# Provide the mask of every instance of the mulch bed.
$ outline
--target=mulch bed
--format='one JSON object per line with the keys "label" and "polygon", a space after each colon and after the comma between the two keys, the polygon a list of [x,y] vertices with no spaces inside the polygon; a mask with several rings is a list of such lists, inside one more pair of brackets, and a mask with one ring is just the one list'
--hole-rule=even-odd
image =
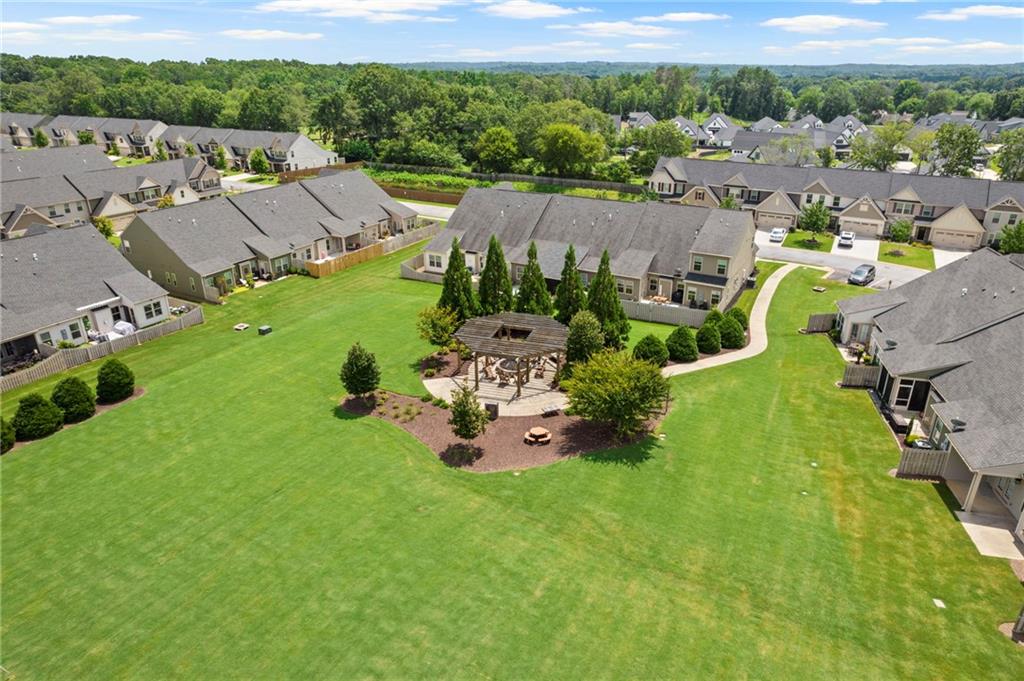
{"label": "mulch bed", "polygon": [[[97,403],[95,414],[87,420],[76,423],[64,424],[60,430],[63,431],[89,421],[93,418],[124,404],[132,401],[141,397],[145,394],[145,389],[137,386],[131,396],[115,403],[103,404]],[[37,441],[35,440],[19,441],[3,456],[10,455],[25,446]]]}
{"label": "mulch bed", "polygon": [[[472,364],[471,361],[462,361],[459,357],[457,352],[449,352],[438,358],[436,353],[428,356],[423,359],[420,364],[420,371],[421,379],[444,377],[451,377],[459,375],[467,375]],[[424,372],[428,369],[434,369],[434,376],[427,377]]]}
{"label": "mulch bed", "polygon": [[[485,433],[469,444],[454,436],[448,423],[450,411],[408,396],[381,392],[376,404],[352,397],[345,399],[339,407],[350,413],[379,418],[405,430],[422,442],[447,465],[478,473],[525,469],[547,465],[570,458],[607,450],[615,441],[613,429],[607,425],[590,422],[578,417],[561,414],[552,417],[532,416],[503,416],[489,423]],[[542,426],[552,432],[552,443],[547,445],[526,445],[523,436],[533,426]],[[625,454],[595,455],[594,461],[631,465],[642,462],[646,455],[633,452]],[[643,434],[634,441],[647,437]]]}

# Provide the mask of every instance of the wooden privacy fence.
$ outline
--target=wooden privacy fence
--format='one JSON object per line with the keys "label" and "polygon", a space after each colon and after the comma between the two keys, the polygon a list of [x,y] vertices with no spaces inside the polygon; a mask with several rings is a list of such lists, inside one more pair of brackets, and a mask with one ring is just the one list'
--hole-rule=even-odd
{"label": "wooden privacy fence", "polygon": [[483,173],[459,171],[453,169],[401,164],[372,162],[365,164],[374,169],[424,174],[437,174],[491,182],[520,182],[621,192],[621,193],[642,194],[647,188],[643,185],[599,180],[528,175],[509,173]]}
{"label": "wooden privacy fence", "polygon": [[351,267],[401,249],[407,246],[435,236],[443,228],[439,222],[430,222],[424,226],[388,239],[326,261],[320,262],[306,261],[305,266],[310,275],[316,278],[327,276]]}
{"label": "wooden privacy fence", "polygon": [[382,184],[380,186],[383,191],[393,198],[415,201],[423,201],[457,206],[463,197],[462,193],[409,189]]}
{"label": "wooden privacy fence", "polygon": [[881,372],[881,367],[868,365],[847,364],[844,369],[844,373],[841,385],[844,387],[861,388],[872,388],[876,386]]}
{"label": "wooden privacy fence", "polygon": [[55,349],[44,345],[40,347],[40,353],[46,358],[29,368],[0,378],[0,392],[5,392],[117,352],[204,322],[202,307],[196,307],[186,313],[151,327],[140,330],[133,334],[109,341],[70,349]]}
{"label": "wooden privacy fence", "polygon": [[944,450],[924,449],[905,447],[902,452],[897,470],[897,477],[906,478],[920,478],[941,480],[948,460],[949,452]]}
{"label": "wooden privacy fence", "polygon": [[353,170],[362,168],[364,164],[363,160],[353,162],[336,164],[323,167],[304,169],[300,170],[284,171],[277,174],[278,179],[280,184],[284,184],[318,176],[321,170],[327,169],[342,170]]}
{"label": "wooden privacy fence", "polygon": [[807,333],[821,333],[830,331],[834,325],[836,317],[835,313],[825,313],[821,314],[810,315],[805,329]]}
{"label": "wooden privacy fence", "polygon": [[710,311],[674,305],[663,305],[626,300],[622,300],[622,304],[627,317],[636,320],[678,325],[684,324],[693,327],[700,327]]}

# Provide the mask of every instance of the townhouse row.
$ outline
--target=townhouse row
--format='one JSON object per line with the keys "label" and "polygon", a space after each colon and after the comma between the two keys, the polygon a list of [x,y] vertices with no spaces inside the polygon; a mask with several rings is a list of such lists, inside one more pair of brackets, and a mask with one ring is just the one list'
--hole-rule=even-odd
{"label": "townhouse row", "polygon": [[717,208],[725,197],[732,197],[742,209],[751,213],[758,229],[791,228],[796,226],[802,207],[815,202],[824,203],[832,211],[832,227],[870,237],[885,237],[894,221],[905,220],[912,222],[914,238],[942,247],[970,249],[993,243],[1005,227],[1018,224],[1024,214],[1024,183],[833,168],[799,167],[759,164],[738,165],[728,162],[671,157],[662,157],[648,180],[648,186],[666,201]]}
{"label": "townhouse row", "polygon": [[256,149],[262,149],[273,172],[318,168],[342,162],[337,153],[323,149],[304,135],[297,133],[170,125],[154,120],[129,119],[63,115],[52,117],[42,115],[4,112],[0,114],[0,130],[5,141],[16,147],[33,147],[36,131],[41,129],[52,146],[73,146],[85,143],[93,144],[112,154],[142,157],[154,155],[159,141],[172,159],[200,155],[209,165],[216,165],[218,150],[222,149],[228,167],[241,170],[249,169],[249,156]]}

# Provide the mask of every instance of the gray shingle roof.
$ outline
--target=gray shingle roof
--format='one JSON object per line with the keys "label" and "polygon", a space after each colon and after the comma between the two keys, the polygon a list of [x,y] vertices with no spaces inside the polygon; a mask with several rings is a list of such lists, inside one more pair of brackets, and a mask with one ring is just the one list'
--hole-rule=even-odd
{"label": "gray shingle roof", "polygon": [[122,195],[138,191],[141,184],[147,178],[157,182],[165,191],[169,186],[187,184],[190,176],[190,168],[194,169],[197,159],[178,159],[127,167],[117,167],[93,172],[69,174],[67,178],[82,195],[91,200],[102,198],[107,191]]}
{"label": "gray shingle roof", "polygon": [[78,145],[63,147],[51,147],[42,149],[22,151],[11,151],[0,154],[0,181],[5,182],[21,179],[47,177],[114,168],[113,164],[100,148],[94,145]]}
{"label": "gray shingle roof", "polygon": [[9,112],[0,112],[0,126],[6,134],[9,130],[8,126],[12,125],[16,125],[26,130],[37,127],[42,123],[50,119],[50,117],[44,114]]}
{"label": "gray shingle roof", "polygon": [[0,187],[0,214],[6,215],[18,205],[26,205],[34,208],[58,204],[84,201],[82,196],[63,176],[28,179],[5,182]]}
{"label": "gray shingle roof", "polygon": [[303,180],[299,183],[337,217],[349,223],[358,224],[363,222],[370,224],[389,219],[388,209],[399,215],[408,215],[410,211],[399,204],[363,173],[357,170],[353,170],[326,175],[308,180]]}
{"label": "gray shingle roof", "polygon": [[[291,183],[259,191],[244,193],[228,199],[265,234],[284,243],[292,243],[294,249],[328,236],[328,231],[321,222],[335,218],[330,211],[299,183]],[[356,234],[360,228],[356,225]]]}
{"label": "gray shingle roof", "polygon": [[0,327],[4,340],[21,337],[44,327],[81,316],[79,308],[120,295],[135,303],[165,295],[165,291],[138,271],[89,224],[0,242],[0,277]]}

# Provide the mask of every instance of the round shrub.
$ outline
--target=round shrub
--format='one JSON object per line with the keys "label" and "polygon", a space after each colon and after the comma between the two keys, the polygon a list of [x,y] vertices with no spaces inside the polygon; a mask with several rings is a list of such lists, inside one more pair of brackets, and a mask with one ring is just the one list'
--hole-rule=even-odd
{"label": "round shrub", "polygon": [[15,431],[11,422],[4,419],[0,419],[0,454],[5,453],[12,449],[15,443]]}
{"label": "round shrub", "polygon": [[130,397],[134,391],[134,374],[126,365],[116,359],[110,359],[103,364],[98,373],[96,394],[99,402],[104,403],[116,402]]}
{"label": "round shrub", "polygon": [[696,333],[696,342],[700,352],[706,354],[717,354],[721,348],[721,337],[718,327],[714,324],[705,323]]}
{"label": "round shrub", "polygon": [[711,309],[706,317],[705,316],[704,324],[712,324],[716,325],[720,323],[724,317],[721,311],[717,309]]}
{"label": "round shrub", "polygon": [[76,423],[87,419],[95,414],[96,397],[91,388],[78,377],[69,377],[60,381],[55,387],[51,396],[51,401],[64,412],[64,423]]}
{"label": "round shrub", "polygon": [[721,347],[728,349],[735,349],[744,347],[746,343],[746,338],[743,330],[739,322],[735,319],[731,317],[726,317],[718,326]]}
{"label": "round shrub", "polygon": [[60,408],[38,393],[31,393],[21,400],[13,420],[13,425],[17,440],[23,441],[43,438],[59,430],[63,424],[64,416]]}
{"label": "round shrub", "polygon": [[657,366],[664,366],[667,362],[669,358],[669,353],[665,343],[658,337],[653,334],[649,334],[641,339],[634,348],[633,353],[633,358],[648,361]]}
{"label": "round shrub", "polygon": [[691,362],[696,361],[699,357],[697,343],[693,332],[688,326],[679,326],[670,334],[666,341],[666,347],[668,351],[670,359],[677,362]]}
{"label": "round shrub", "polygon": [[736,307],[734,307],[726,312],[725,317],[734,319],[739,323],[743,330],[747,330],[749,327],[749,320],[745,311]]}

